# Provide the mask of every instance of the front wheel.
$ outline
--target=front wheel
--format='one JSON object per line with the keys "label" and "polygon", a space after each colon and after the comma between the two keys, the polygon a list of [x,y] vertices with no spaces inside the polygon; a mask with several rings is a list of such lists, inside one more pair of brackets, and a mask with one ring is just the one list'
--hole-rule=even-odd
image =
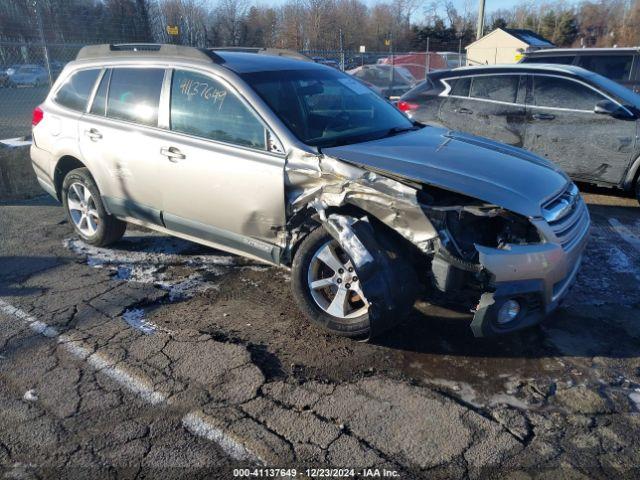
{"label": "front wheel", "polygon": [[297,252],[292,267],[292,291],[295,299],[302,312],[315,324],[339,335],[351,337],[366,337],[370,332],[369,304],[362,291],[360,283],[352,261],[338,243],[324,228],[320,227],[315,230],[304,239]]}
{"label": "front wheel", "polygon": [[97,246],[106,246],[120,239],[126,230],[126,223],[119,220],[113,216],[108,214],[104,206],[98,188],[87,168],[78,168],[68,173],[64,180],[62,188],[62,196],[63,204],[69,220],[77,233],[85,242]]}

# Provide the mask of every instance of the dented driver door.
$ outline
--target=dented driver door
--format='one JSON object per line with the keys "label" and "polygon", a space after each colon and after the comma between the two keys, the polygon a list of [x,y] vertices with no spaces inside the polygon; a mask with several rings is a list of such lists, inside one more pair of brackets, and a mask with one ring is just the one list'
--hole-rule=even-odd
{"label": "dented driver door", "polygon": [[241,251],[277,263],[277,235],[285,222],[284,199],[284,156],[268,147],[267,129],[263,121],[234,89],[224,81],[212,75],[188,70],[175,70],[165,89],[171,92],[165,107],[169,114],[167,126],[170,130],[160,152],[164,159],[161,167],[168,181],[163,188],[163,219],[166,226],[173,230],[223,246],[230,250]]}

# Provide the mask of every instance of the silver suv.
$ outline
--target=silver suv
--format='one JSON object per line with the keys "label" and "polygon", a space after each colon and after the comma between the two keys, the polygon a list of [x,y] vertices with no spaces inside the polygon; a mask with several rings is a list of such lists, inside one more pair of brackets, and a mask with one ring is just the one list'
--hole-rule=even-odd
{"label": "silver suv", "polygon": [[82,48],[76,60],[66,66],[44,103],[34,111],[32,158],[41,187],[61,201],[76,232],[88,243],[104,246],[119,240],[128,222],[277,265],[291,267],[293,296],[310,320],[336,333],[353,337],[374,336],[398,323],[411,309],[417,295],[444,292],[464,299],[475,312],[471,327],[477,337],[507,332],[538,323],[559,304],[576,276],[591,221],[575,185],[552,164],[530,153],[484,139],[415,123],[355,79],[332,68],[291,58],[255,53],[218,51],[166,45],[103,45]]}

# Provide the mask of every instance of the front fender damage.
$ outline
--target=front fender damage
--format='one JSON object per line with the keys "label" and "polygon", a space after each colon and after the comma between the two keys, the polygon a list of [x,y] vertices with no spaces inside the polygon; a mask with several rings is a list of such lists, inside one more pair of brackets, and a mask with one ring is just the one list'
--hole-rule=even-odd
{"label": "front fender damage", "polygon": [[[374,217],[404,237],[425,253],[432,249],[438,233],[422,210],[417,198],[417,189],[375,173],[350,165],[328,156],[299,153],[289,155],[285,168],[289,219],[305,209],[313,210],[321,223],[347,253],[354,263],[365,295],[369,303],[369,315],[372,337],[394,325],[412,305],[415,294],[415,285],[408,285],[406,279],[398,278],[399,274],[383,245],[369,221],[369,216]],[[350,204],[367,213],[360,218],[331,211]],[[295,227],[291,229],[293,235],[292,243],[300,233]]]}
{"label": "front fender damage", "polygon": [[324,219],[323,224],[327,230],[338,242],[353,261],[363,291],[369,303],[370,336],[374,337],[395,325],[412,305],[414,300],[413,284],[409,283],[398,278],[398,273],[394,269],[391,260],[378,240],[371,225],[366,218],[360,219],[345,215],[331,214],[326,218],[322,209],[319,217]]}
{"label": "front fender damage", "polygon": [[424,252],[429,252],[438,233],[422,209],[417,199],[417,189],[392,179],[324,155],[294,152],[288,157],[285,167],[285,176],[287,188],[287,200],[290,217],[304,208],[311,208],[315,210],[350,205],[356,206],[382,222],[397,232]]}

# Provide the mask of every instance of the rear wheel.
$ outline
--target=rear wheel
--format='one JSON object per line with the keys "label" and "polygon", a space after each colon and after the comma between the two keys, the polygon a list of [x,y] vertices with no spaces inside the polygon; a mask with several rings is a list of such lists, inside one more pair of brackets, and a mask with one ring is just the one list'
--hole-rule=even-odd
{"label": "rear wheel", "polygon": [[106,246],[120,239],[126,230],[126,223],[119,220],[106,212],[98,188],[87,168],[79,168],[69,172],[64,180],[62,188],[62,196],[63,204],[69,220],[80,237],[87,243],[98,246]]}

